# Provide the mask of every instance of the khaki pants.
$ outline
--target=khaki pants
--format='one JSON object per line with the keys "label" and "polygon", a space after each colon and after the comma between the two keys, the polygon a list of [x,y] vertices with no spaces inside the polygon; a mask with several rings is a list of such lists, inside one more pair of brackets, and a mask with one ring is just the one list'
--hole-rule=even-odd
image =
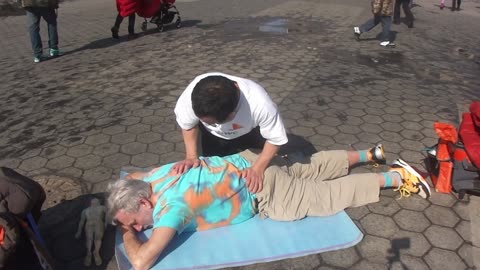
{"label": "khaki pants", "polygon": [[[258,204],[257,208],[262,217],[268,217],[275,220],[288,221],[301,219],[307,216],[326,216],[335,214],[349,207],[355,207],[379,201],[379,194],[380,186],[377,174],[369,173],[348,175],[349,165],[346,151],[323,151],[317,153],[301,162],[292,163],[281,157],[275,157],[264,173],[263,190],[256,194]],[[249,150],[239,153],[253,164],[259,156]]]}

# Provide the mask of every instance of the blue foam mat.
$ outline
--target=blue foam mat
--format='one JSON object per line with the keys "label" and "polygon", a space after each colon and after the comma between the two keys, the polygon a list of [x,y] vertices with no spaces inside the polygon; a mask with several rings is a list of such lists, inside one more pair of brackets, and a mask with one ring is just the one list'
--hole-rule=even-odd
{"label": "blue foam mat", "polygon": [[[183,233],[175,238],[161,255],[152,269],[162,270],[173,269],[214,269],[237,266],[273,261],[346,248],[356,245],[364,236],[344,211],[333,216],[325,217],[310,217],[294,222],[280,222],[267,219],[262,219],[257,216],[243,223],[195,233]],[[120,230],[117,230],[115,251],[119,270],[133,269],[126,255]],[[151,234],[153,230],[148,230],[139,234],[140,238],[146,240]]]}

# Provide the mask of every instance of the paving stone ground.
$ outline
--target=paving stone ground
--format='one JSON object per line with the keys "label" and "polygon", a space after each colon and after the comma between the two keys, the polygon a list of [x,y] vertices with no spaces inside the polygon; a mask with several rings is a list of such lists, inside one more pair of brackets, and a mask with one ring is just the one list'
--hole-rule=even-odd
{"label": "paving stone ground", "polygon": [[[108,182],[117,178],[121,167],[151,167],[182,159],[184,151],[180,130],[175,122],[173,111],[176,100],[188,82],[198,74],[215,70],[251,78],[262,84],[278,104],[289,132],[302,138],[318,150],[366,148],[380,142],[385,145],[389,162],[399,157],[417,166],[422,167],[422,148],[436,144],[433,122],[442,121],[458,124],[460,115],[471,101],[480,99],[480,27],[480,0],[463,1],[461,11],[439,10],[436,0],[415,1],[414,13],[417,18],[415,28],[409,29],[403,24],[392,27],[398,47],[391,49],[380,48],[376,39],[379,29],[364,35],[359,43],[353,40],[352,27],[371,17],[368,0],[307,0],[301,1],[279,0],[204,0],[176,1],[184,22],[182,29],[168,28],[163,34],[150,30],[133,41],[111,39],[109,31],[116,15],[114,3],[109,0],[77,0],[62,3],[59,13],[60,44],[66,55],[38,64],[33,64],[24,16],[0,16],[0,79],[0,165],[11,167],[36,179],[46,188],[48,195],[40,228],[60,269],[84,269],[82,263],[85,252],[83,242],[73,238],[81,211],[93,196],[101,198]],[[366,236],[357,246],[348,249],[275,262],[235,268],[246,269],[475,269],[480,266],[480,201],[473,195],[459,201],[454,194],[435,193],[428,201],[415,197],[399,200],[393,190],[382,191],[379,203],[346,210]],[[109,227],[102,250],[106,263],[90,269],[117,269],[113,257],[113,228]],[[287,19],[288,34],[258,32],[258,26],[280,18]],[[357,168],[354,172],[384,171],[388,166]],[[120,33],[126,35],[126,22]],[[137,30],[142,21],[137,18]]]}

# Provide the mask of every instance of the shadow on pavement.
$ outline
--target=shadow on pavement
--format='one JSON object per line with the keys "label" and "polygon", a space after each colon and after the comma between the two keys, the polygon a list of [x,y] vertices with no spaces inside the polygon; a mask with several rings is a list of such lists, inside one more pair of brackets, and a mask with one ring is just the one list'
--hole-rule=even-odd
{"label": "shadow on pavement", "polygon": [[410,249],[411,245],[411,243],[410,239],[405,237],[406,238],[402,238],[392,239],[391,243],[391,247],[388,251],[388,253],[392,255],[388,257],[387,257],[390,267],[394,262],[398,262],[402,265],[402,269],[410,269],[400,261],[400,250],[402,249],[406,249],[406,250]]}
{"label": "shadow on pavement", "polygon": [[299,154],[305,156],[303,157],[308,157],[317,152],[316,148],[313,145],[313,144],[304,138],[300,136],[292,134],[287,134],[288,139],[288,143],[282,146],[278,154],[281,155],[294,155]]}
{"label": "shadow on pavement", "polygon": [[[75,238],[82,211],[89,206],[92,198],[98,198],[105,206],[104,193],[81,195],[73,200],[64,201],[50,208],[43,211],[39,224],[39,229],[56,264],[56,269],[86,269],[83,263],[86,254],[85,235],[83,230],[80,240]],[[114,255],[115,231],[115,227],[109,225],[106,229],[103,238],[100,252],[103,262],[101,266],[96,266],[92,260],[92,265],[88,269],[102,270],[106,269],[108,264]]]}
{"label": "shadow on pavement", "polygon": [[[94,49],[98,49],[107,48],[119,44],[123,42],[128,42],[127,35],[123,36],[120,36],[120,39],[114,39],[109,36],[109,37],[93,41],[79,48],[69,51],[64,52],[64,55],[73,54],[81,51]],[[163,32],[158,32],[155,27],[144,32],[138,34],[138,36],[134,39],[138,39],[148,35],[155,34],[161,35],[163,33],[177,30],[181,30],[183,28],[193,27],[202,22],[200,20],[186,20],[182,22],[182,27],[179,29],[176,28],[174,24],[170,25],[166,25]]]}

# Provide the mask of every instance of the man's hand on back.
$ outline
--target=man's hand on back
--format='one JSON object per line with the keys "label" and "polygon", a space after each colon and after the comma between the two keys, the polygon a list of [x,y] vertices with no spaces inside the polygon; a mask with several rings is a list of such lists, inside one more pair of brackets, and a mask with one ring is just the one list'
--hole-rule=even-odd
{"label": "man's hand on back", "polygon": [[246,180],[247,187],[251,193],[255,193],[260,192],[263,188],[263,172],[258,172],[253,168],[248,168],[244,170],[242,170],[240,176],[241,178],[245,178]]}
{"label": "man's hand on back", "polygon": [[181,174],[187,171],[191,168],[195,168],[199,166],[200,164],[200,160],[197,158],[193,158],[191,159],[186,159],[182,161],[178,162],[174,165],[172,169],[175,174]]}

